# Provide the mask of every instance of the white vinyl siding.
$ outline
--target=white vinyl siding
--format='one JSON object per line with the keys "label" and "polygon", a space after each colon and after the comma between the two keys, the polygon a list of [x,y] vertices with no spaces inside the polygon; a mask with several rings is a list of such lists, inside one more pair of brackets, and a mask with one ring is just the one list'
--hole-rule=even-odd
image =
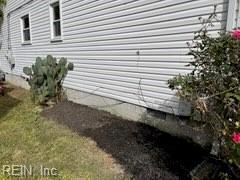
{"label": "white vinyl siding", "polygon": [[[213,22],[214,26],[210,29],[210,33],[215,37],[218,32],[226,29],[226,24],[228,4],[228,0],[126,0],[122,1],[110,0],[88,0],[84,1],[76,0],[62,0],[62,32],[64,35],[64,41],[57,43],[50,43],[51,33],[49,10],[49,0],[37,0],[13,13],[10,19],[11,29],[11,41],[13,54],[16,60],[16,67],[12,73],[22,75],[22,67],[29,66],[35,61],[35,57],[49,54],[59,57],[65,57],[75,65],[74,71],[70,72],[66,79],[64,86],[70,88],[118,100],[175,114],[185,115],[189,113],[182,108],[179,109],[180,104],[174,92],[168,89],[167,80],[179,74],[184,74],[189,72],[190,68],[185,66],[193,57],[187,56],[188,48],[186,42],[191,41],[195,32],[201,28],[199,17],[207,18],[214,10],[214,5],[217,5],[216,11],[219,21]],[[31,12],[32,46],[21,46],[21,42],[18,19],[23,12]],[[5,70],[9,72],[8,65],[4,55],[7,47],[6,38],[4,40],[3,49],[0,54],[0,61]],[[25,2],[22,1],[9,0],[8,6],[8,10],[14,9]],[[3,32],[7,33],[6,23],[4,23]]]}

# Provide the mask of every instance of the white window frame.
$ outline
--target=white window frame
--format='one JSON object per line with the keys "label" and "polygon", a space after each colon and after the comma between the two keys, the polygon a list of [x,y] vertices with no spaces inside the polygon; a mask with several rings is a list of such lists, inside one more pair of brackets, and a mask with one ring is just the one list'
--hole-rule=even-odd
{"label": "white window frame", "polygon": [[[63,40],[63,30],[62,15],[62,0],[50,0],[49,8],[50,16],[50,24],[51,38],[51,42],[58,42]],[[54,21],[53,16],[53,6],[55,3],[59,3],[59,7],[60,19],[56,21],[55,21]],[[54,22],[57,22],[58,21],[60,21],[60,28],[61,36],[54,36]]]}
{"label": "white window frame", "polygon": [[[21,16],[20,20],[21,30],[21,35],[22,43],[23,45],[27,45],[32,44],[32,38],[31,23],[31,17],[30,13],[28,13],[26,14],[22,16]],[[24,17],[25,17],[28,16],[29,20],[29,28],[26,28],[24,29],[24,20],[23,22]],[[30,38],[30,40],[25,41],[24,38],[24,30],[25,30],[29,30]]]}

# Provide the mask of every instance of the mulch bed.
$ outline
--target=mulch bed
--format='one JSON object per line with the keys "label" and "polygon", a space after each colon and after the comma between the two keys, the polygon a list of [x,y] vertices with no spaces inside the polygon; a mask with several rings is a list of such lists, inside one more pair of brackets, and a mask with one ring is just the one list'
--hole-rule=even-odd
{"label": "mulch bed", "polygon": [[91,138],[96,142],[98,146],[115,158],[117,163],[121,164],[127,173],[132,175],[134,179],[141,179],[145,180],[158,179],[189,179],[189,172],[204,159],[205,152],[199,146],[176,137],[174,137],[162,132],[155,128],[149,126],[142,123],[129,121],[113,115],[107,112],[98,110],[85,106],[73,103],[68,101],[65,101],[58,104],[54,107],[50,109],[45,109],[42,113],[43,116],[56,121],[59,123],[67,126],[80,135]]}

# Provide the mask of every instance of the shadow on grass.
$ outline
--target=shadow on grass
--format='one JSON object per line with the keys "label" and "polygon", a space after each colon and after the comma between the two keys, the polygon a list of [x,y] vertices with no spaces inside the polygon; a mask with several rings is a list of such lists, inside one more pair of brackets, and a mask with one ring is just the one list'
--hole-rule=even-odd
{"label": "shadow on grass", "polygon": [[0,95],[0,119],[7,115],[10,110],[14,107],[17,106],[20,101],[19,99],[14,98],[8,94],[14,90],[14,88],[10,87],[6,87],[4,91],[5,91],[4,96]]}
{"label": "shadow on grass", "polygon": [[80,105],[65,101],[57,105],[54,108],[43,111],[42,115],[48,118],[55,120],[59,123],[67,126],[80,135],[88,137],[94,140],[98,145],[101,148],[112,156],[125,170],[129,174],[133,176],[133,178],[140,179],[149,179],[147,180],[156,179],[189,179],[189,173],[203,158],[205,152],[198,146],[192,143],[187,142],[182,139],[174,137],[162,132],[157,129],[141,123],[129,121],[120,118],[103,111],[99,111],[95,109]]}

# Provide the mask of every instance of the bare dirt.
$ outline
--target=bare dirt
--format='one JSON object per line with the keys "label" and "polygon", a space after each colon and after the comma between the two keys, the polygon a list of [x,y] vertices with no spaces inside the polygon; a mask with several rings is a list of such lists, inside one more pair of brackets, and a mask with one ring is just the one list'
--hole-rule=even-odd
{"label": "bare dirt", "polygon": [[123,167],[126,173],[131,175],[135,179],[151,180],[152,179],[159,179],[163,180],[168,179],[189,179],[189,172],[199,163],[204,159],[205,151],[197,145],[179,138],[167,134],[162,132],[157,129],[141,123],[129,121],[113,115],[107,112],[98,110],[85,106],[73,103],[68,101],[64,101],[50,109],[45,109],[42,113],[42,115],[68,127],[82,136],[88,137],[95,141],[99,147],[112,156],[115,160],[118,163]]}

